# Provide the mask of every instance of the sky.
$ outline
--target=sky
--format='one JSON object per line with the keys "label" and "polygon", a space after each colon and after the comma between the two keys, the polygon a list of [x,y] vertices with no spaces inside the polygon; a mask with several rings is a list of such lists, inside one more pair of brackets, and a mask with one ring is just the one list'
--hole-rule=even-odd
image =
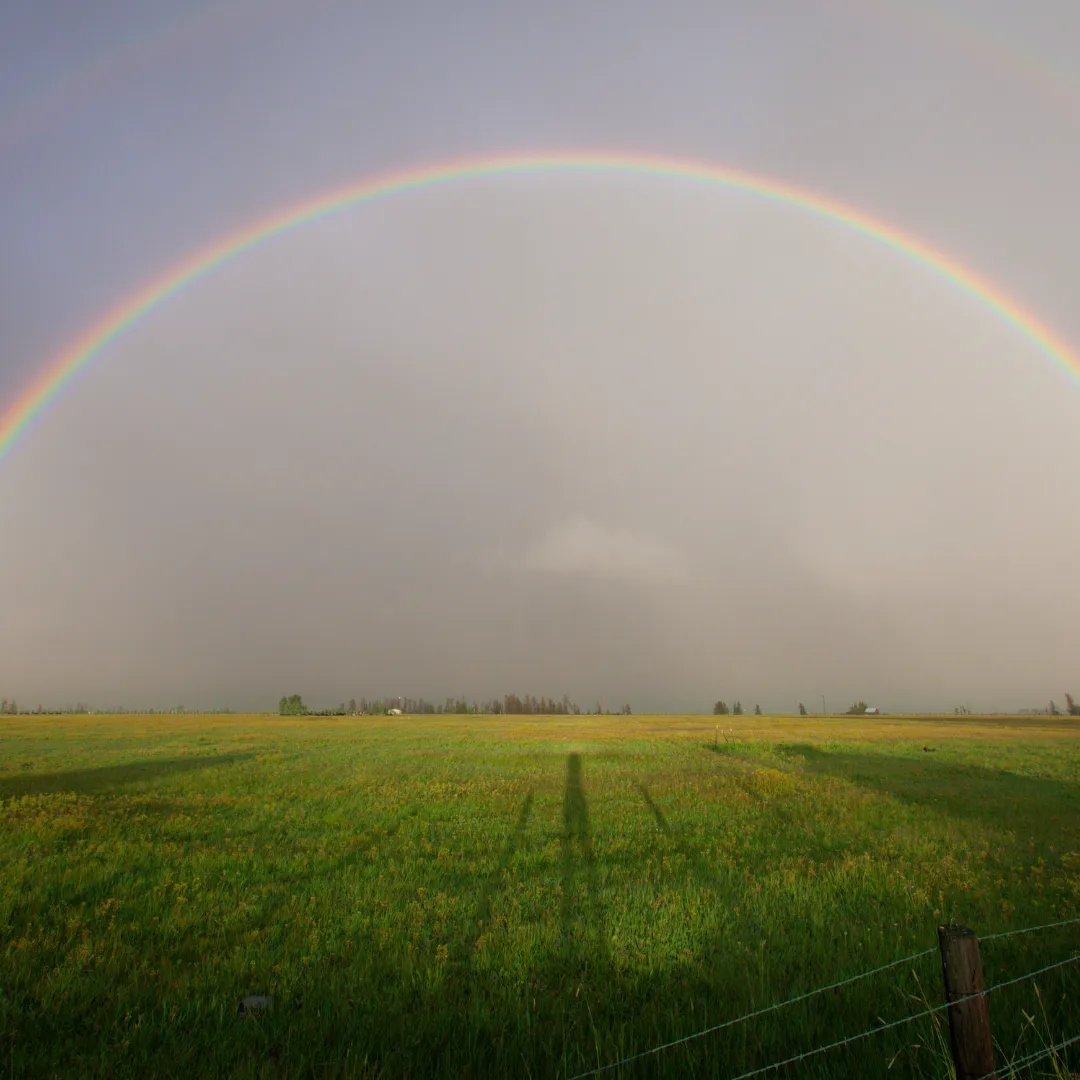
{"label": "sky", "polygon": [[[864,700],[888,710],[1019,709],[1080,695],[1080,384],[991,308],[891,248],[794,208],[719,187],[631,175],[541,173],[471,179],[357,205],[267,242],[205,275],[132,326],[71,382],[0,462],[0,694],[26,704],[272,708],[283,693],[328,706],[353,697],[543,694],[637,710],[708,710],[718,698],[782,712]],[[1080,348],[1080,216],[1080,11],[1072,1],[866,0],[641,3],[178,0],[14,0],[0,10],[0,414],[82,332],[147,281],[240,227],[344,185],[397,170],[496,154],[585,151],[673,156],[765,175],[853,206],[951,255]]]}

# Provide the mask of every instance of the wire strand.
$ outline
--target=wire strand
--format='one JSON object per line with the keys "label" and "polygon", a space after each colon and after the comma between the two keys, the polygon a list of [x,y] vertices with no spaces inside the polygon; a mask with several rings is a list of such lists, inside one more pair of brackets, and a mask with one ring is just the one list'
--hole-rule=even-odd
{"label": "wire strand", "polygon": [[[862,1032],[738,1075],[731,1080],[744,1080],[808,1058],[861,1040],[870,1036],[946,1010],[951,1006],[1028,980],[1076,961],[1080,956],[1078,952],[1063,960],[1052,963],[1034,971],[1004,981],[978,992],[962,996],[915,1014],[868,1029]],[[747,1014],[681,1038],[575,1075],[569,1080],[582,1080],[625,1065],[753,1018],[761,1016],[798,1002],[910,961],[921,958],[938,950],[931,948],[872,970]]]}
{"label": "wire strand", "polygon": [[985,990],[977,993],[966,995],[953,1000],[953,1004],[986,994],[1002,988],[1022,982],[1066,965],[1080,959],[1080,953],[1076,953],[1066,959],[1055,962],[1037,970],[993,985]]}
{"label": "wire strand", "polygon": [[804,1052],[784,1060],[737,1075],[730,1080],[744,1080],[784,1066],[798,1062],[817,1054],[841,1047],[878,1033],[945,1010],[953,1005],[1038,976],[1046,972],[1063,966],[1080,958],[1080,953],[1073,956],[1024,975],[997,984],[985,990],[959,997],[953,1000],[901,1019],[887,1023],[852,1036],[846,1037],[833,1043]]}
{"label": "wire strand", "polygon": [[1060,1050],[1075,1043],[1080,1042],[1080,1034],[1077,1034],[1054,1045],[1007,1064],[1000,1070],[996,1069],[984,1074],[977,1080],[989,1080],[1000,1072],[1007,1070],[1012,1073],[1019,1069],[1023,1069],[1035,1064],[1042,1060],[1055,1054]]}
{"label": "wire strand", "polygon": [[948,1002],[900,1019],[883,1024],[865,1031],[793,1056],[786,1059],[739,1074],[730,1080],[744,1080],[806,1059],[813,1056],[853,1043],[877,1033],[904,1025],[917,1019],[921,1019],[948,1008]]}
{"label": "wire strand", "polygon": [[1026,934],[1080,923],[1080,917],[1009,931],[999,932],[979,937],[980,943],[988,941]]}
{"label": "wire strand", "polygon": [[937,951],[935,947],[898,959],[881,966],[799,995],[778,1003],[762,1008],[653,1048],[630,1055],[622,1059],[575,1075],[569,1080],[582,1080],[622,1066],[692,1040],[767,1014],[827,992],[912,961],[917,960]]}

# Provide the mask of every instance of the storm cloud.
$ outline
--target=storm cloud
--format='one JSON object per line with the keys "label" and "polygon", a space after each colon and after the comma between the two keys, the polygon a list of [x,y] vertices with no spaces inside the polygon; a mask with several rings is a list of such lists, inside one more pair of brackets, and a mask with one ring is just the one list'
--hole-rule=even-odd
{"label": "storm cloud", "polygon": [[[23,702],[271,707],[284,692],[329,705],[353,696],[539,693],[641,708],[706,709],[718,696],[775,709],[864,698],[888,708],[1018,708],[1078,691],[1080,385],[998,311],[891,247],[760,196],[686,181],[598,172],[478,177],[360,204],[268,241],[209,272],[139,320],[72,382],[0,464],[0,693]],[[319,6],[236,20],[115,79],[7,146],[0,166],[1,400],[8,405],[54,353],[135,286],[248,220],[373,174],[450,156],[591,145],[685,156],[763,172],[851,202],[934,244],[1008,290],[1068,340],[1080,341],[1072,284],[1080,270],[1080,222],[1072,211],[1080,170],[1077,99],[1024,77],[1026,68],[890,13],[782,5],[545,7],[465,5],[459,18],[430,5]],[[100,25],[58,26],[24,12],[3,39],[5,107],[13,109],[52,77],[49,42],[104,49]],[[1080,56],[1080,22],[1067,4],[1040,19],[954,9],[951,24],[1066,68]],[[115,0],[104,18],[131,29],[141,8]]]}

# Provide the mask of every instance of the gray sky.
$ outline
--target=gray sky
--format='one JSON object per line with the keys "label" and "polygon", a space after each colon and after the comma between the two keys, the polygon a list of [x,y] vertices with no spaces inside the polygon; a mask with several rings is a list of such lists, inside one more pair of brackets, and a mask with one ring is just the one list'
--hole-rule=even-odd
{"label": "gray sky", "polygon": [[[718,697],[778,710],[865,698],[886,708],[1028,707],[1080,690],[1080,501],[1080,386],[986,306],[880,244],[753,196],[640,177],[535,175],[474,180],[356,207],[269,243],[208,275],[135,326],[65,391],[0,467],[0,693],[23,702],[269,707],[285,692],[325,705],[358,696],[548,693],[648,708],[705,709]],[[948,252],[1079,344],[1080,80],[1080,10],[1072,3],[767,0],[735,4],[663,3],[176,2],[15,0],[0,11],[0,408],[11,403],[40,367],[119,299],[192,251],[262,215],[376,173],[469,155],[563,148],[672,154],[766,174],[850,203]]]}

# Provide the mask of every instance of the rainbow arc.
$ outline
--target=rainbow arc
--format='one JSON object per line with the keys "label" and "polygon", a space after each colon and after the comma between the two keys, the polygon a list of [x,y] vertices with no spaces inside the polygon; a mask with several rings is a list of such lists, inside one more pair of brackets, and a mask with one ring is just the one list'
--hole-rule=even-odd
{"label": "rainbow arc", "polygon": [[920,239],[845,204],[773,178],[691,160],[599,153],[554,153],[492,157],[439,163],[371,178],[317,196],[240,229],[189,256],[120,301],[48,363],[0,417],[0,462],[67,384],[128,329],[194,281],[266,241],[359,203],[484,177],[575,172],[690,180],[740,192],[810,213],[890,248],[971,296],[1025,338],[1065,372],[1080,380],[1080,356],[1064,339],[995,284]]}

